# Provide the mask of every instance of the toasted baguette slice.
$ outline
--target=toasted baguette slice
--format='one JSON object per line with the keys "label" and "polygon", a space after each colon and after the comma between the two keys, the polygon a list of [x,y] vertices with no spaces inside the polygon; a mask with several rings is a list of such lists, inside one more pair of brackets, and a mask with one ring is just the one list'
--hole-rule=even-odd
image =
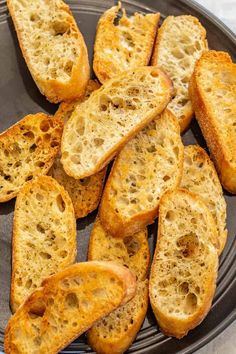
{"label": "toasted baguette slice", "polygon": [[226,218],[226,203],[223,194],[222,188],[217,175],[214,165],[204,150],[198,145],[191,145],[184,148],[184,163],[183,174],[181,182],[181,187],[197,194],[202,198],[212,214],[216,223],[218,233],[219,249],[219,255],[223,250],[227,239]]}
{"label": "toasted baguette slice", "polygon": [[47,174],[59,150],[63,126],[63,122],[59,119],[50,117],[43,113],[39,113],[34,115],[29,115],[24,118],[4,132],[0,136],[0,202],[5,202],[15,197],[26,181],[27,181],[39,175]]}
{"label": "toasted baguette slice", "polygon": [[142,280],[146,278],[147,274],[150,256],[147,235],[147,228],[131,236],[121,239],[115,238],[107,232],[102,225],[100,221],[99,217],[97,217],[90,237],[88,255],[88,260],[112,261],[120,263],[128,268],[136,275],[137,279]]}
{"label": "toasted baguette slice", "polygon": [[113,236],[122,237],[130,235],[141,230],[147,225],[152,223],[158,214],[159,201],[163,193],[168,190],[177,188],[181,181],[183,161],[183,153],[184,149],[181,141],[179,124],[176,118],[167,109],[159,118],[159,116],[131,140],[123,149],[118,156],[114,164],[105,187],[100,207],[100,218],[103,225]]}
{"label": "toasted baguette slice", "polygon": [[62,164],[67,174],[77,179],[86,177],[96,173],[104,168],[114,156],[115,156],[125,143],[154,118],[158,114],[162,112],[170,100],[172,93],[172,85],[169,79],[162,71],[155,67],[143,67],[125,72],[119,76],[106,82],[100,89],[95,91],[92,95],[75,110],[66,125],[63,133],[62,144]]}
{"label": "toasted baguette slice", "polygon": [[73,265],[43,281],[42,287],[32,293],[26,301],[10,319],[5,332],[5,336],[4,349],[6,354],[57,353],[94,324],[98,320],[129,300],[135,295],[136,287],[135,277],[128,269],[111,262],[87,262]]}
{"label": "toasted baguette slice", "polygon": [[[101,195],[103,187],[105,175],[106,175],[106,168],[94,175],[90,177],[83,179],[75,179],[71,177],[66,174],[60,161],[60,153],[55,161],[50,171],[50,175],[58,181],[66,189],[70,196],[73,204],[76,218],[80,218],[84,217],[91,212],[97,208]],[[57,117],[63,120],[64,123],[66,123],[77,106],[91,95],[92,92],[100,87],[97,81],[90,80],[87,88],[85,97],[81,99],[67,103],[64,102],[60,104],[59,108],[55,115]]]}
{"label": "toasted baguette slice", "polygon": [[93,326],[88,332],[88,341],[92,348],[98,353],[108,354],[112,353],[117,354],[126,351],[134,339],[141,326],[146,314],[148,303],[148,280],[145,280],[147,274],[149,262],[149,250],[147,236],[147,230],[144,230],[130,237],[122,239],[115,239],[105,231],[100,222],[99,218],[96,219],[91,235],[89,245],[88,260],[93,260],[114,261],[123,265],[132,270],[138,280],[137,289],[137,293],[131,301],[119,308]]}
{"label": "toasted baguette slice", "polygon": [[206,39],[206,32],[198,20],[198,19],[192,16],[184,15],[180,16],[168,16],[163,23],[158,32],[152,60],[152,65],[157,65],[166,72],[173,81],[175,92],[175,98],[169,103],[168,107],[177,117],[181,127],[181,131],[183,131],[188,127],[193,115],[193,109],[189,98],[188,87],[189,81],[194,69],[195,62],[208,47]]}
{"label": "toasted baguette slice", "polygon": [[217,243],[217,232],[214,220],[210,212],[204,202],[196,195],[184,190],[177,190],[170,192],[166,192],[162,198],[160,203],[158,233],[157,243],[152,265],[151,269],[149,290],[152,308],[161,329],[165,334],[179,338],[184,336],[201,322],[209,311],[215,290],[218,265],[218,257],[216,245]]}
{"label": "toasted baguette slice", "polygon": [[236,147],[235,143],[236,137],[236,64],[233,64],[229,55],[223,52],[209,51],[203,55],[197,63],[190,84],[190,95],[197,119],[211,154],[213,160],[215,164],[222,184],[231,193],[236,194]]}
{"label": "toasted baguette slice", "polygon": [[41,283],[43,279],[63,269],[74,262],[76,254],[76,225],[74,215],[73,205],[67,192],[53,178],[46,176],[41,176],[33,181],[27,182],[18,195],[16,201],[13,226],[12,269],[11,296],[11,307],[14,312],[19,306]]}
{"label": "toasted baguette slice", "polygon": [[90,73],[87,50],[82,34],[80,32],[69,8],[62,0],[51,0],[47,1],[37,0],[32,1],[24,0],[7,0],[7,4],[16,30],[19,42],[24,58],[33,78],[41,93],[46,96],[49,101],[56,103],[65,100],[71,100],[84,94]]}
{"label": "toasted baguette slice", "polygon": [[122,8],[123,15],[119,20],[119,24],[116,25],[114,22],[117,17],[118,13],[121,9],[121,2],[117,5],[107,10],[101,17],[98,22],[94,47],[94,53],[93,68],[95,73],[99,80],[103,83],[107,80],[115,76],[120,74],[125,70],[135,68],[142,66],[148,65],[150,59],[158,25],[160,16],[160,13],[143,15],[136,13],[129,18],[126,15],[125,9]]}

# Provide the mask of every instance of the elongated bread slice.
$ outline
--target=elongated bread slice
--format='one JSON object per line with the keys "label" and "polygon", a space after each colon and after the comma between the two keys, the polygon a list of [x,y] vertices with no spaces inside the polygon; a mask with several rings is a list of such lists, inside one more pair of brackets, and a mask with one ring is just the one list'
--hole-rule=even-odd
{"label": "elongated bread slice", "polygon": [[76,236],[76,225],[74,215],[73,205],[67,192],[53,178],[46,176],[41,176],[34,180],[26,183],[18,195],[16,201],[13,226],[12,255],[11,307],[14,312],[34,290],[39,287],[43,279],[63,269],[74,262],[77,253]]}
{"label": "elongated bread slice", "polygon": [[[75,179],[71,177],[66,174],[60,161],[61,155],[62,154],[58,154],[50,171],[50,175],[58,181],[66,189],[70,196],[73,204],[76,218],[80,218],[84,217],[91,212],[97,208],[102,192],[105,177],[106,173],[106,168],[96,174],[86,178],[82,179]],[[64,123],[66,123],[75,109],[80,104],[85,100],[88,99],[92,92],[99,88],[100,84],[94,80],[90,80],[86,90],[85,98],[70,102],[65,102],[61,103],[58,110],[55,115],[57,117],[63,120]]]}
{"label": "elongated bread slice", "polygon": [[143,230],[132,236],[122,239],[113,238],[110,234],[108,234],[102,226],[99,218],[97,218],[91,234],[89,245],[88,260],[114,261],[123,265],[133,271],[138,281],[137,286],[137,292],[133,299],[126,304],[120,307],[94,325],[88,332],[88,341],[91,346],[96,352],[105,354],[116,353],[116,354],[125,352],[131,344],[140,328],[145,317],[148,304],[148,281],[146,278],[149,262],[149,249],[147,237],[147,230]]}
{"label": "elongated bread slice", "polygon": [[100,207],[100,218],[103,225],[113,236],[122,237],[130,235],[138,231],[143,229],[146,225],[151,224],[158,215],[159,202],[163,193],[168,190],[177,188],[181,181],[183,161],[183,153],[184,149],[181,141],[179,124],[176,118],[166,109],[159,118],[159,116],[154,120],[128,143],[119,154],[114,164],[106,184]]}
{"label": "elongated bread slice", "polygon": [[90,260],[109,261],[113,261],[122,264],[128,268],[136,275],[137,279],[142,280],[146,278],[150,259],[148,241],[147,229],[144,229],[134,235],[123,238],[115,238],[105,230],[98,216],[93,227],[91,234],[89,243],[88,258]]}
{"label": "elongated bread slice", "polygon": [[190,96],[197,119],[211,154],[213,160],[215,164],[222,184],[231,193],[236,194],[236,146],[235,142],[236,138],[236,64],[233,64],[231,58],[227,53],[214,51],[209,51],[202,56],[197,63],[190,84]]}
{"label": "elongated bread slice", "polygon": [[90,73],[87,50],[83,37],[79,30],[68,5],[61,0],[35,0],[31,1],[25,0],[7,0],[7,4],[16,30],[19,42],[24,58],[32,76],[41,93],[46,96],[49,101],[56,103],[65,100],[71,100],[84,94]]}
{"label": "elongated bread slice", "polygon": [[171,192],[166,192],[162,198],[160,203],[158,233],[156,248],[151,269],[149,290],[150,294],[151,305],[161,330],[168,335],[180,338],[186,335],[188,331],[196,327],[202,321],[209,311],[215,290],[218,265],[218,258],[216,245],[218,237],[214,220],[209,210],[203,201],[196,195],[185,190],[176,190]]}
{"label": "elongated bread slice", "polygon": [[6,354],[26,354],[45,353],[56,354],[89,328],[98,320],[129,300],[135,295],[136,287],[135,277],[128,269],[111,262],[87,262],[73,265],[43,281],[42,287],[35,291],[9,320],[5,333],[4,349]]}
{"label": "elongated bread slice", "polygon": [[218,233],[219,249],[220,254],[223,250],[227,239],[226,218],[226,203],[223,194],[222,188],[217,174],[214,165],[203,148],[197,145],[191,145],[184,148],[184,162],[183,173],[181,183],[181,187],[197,194],[202,198],[214,217]]}
{"label": "elongated bread slice", "polygon": [[121,8],[121,2],[117,5],[107,10],[101,17],[98,22],[94,47],[94,53],[93,68],[95,73],[99,80],[103,83],[107,80],[115,76],[120,74],[125,70],[135,68],[142,66],[148,65],[150,59],[158,25],[160,16],[160,13],[143,15],[136,13],[128,19],[124,8],[122,8],[123,15],[119,20],[118,24],[114,23]]}
{"label": "elongated bread slice", "polygon": [[63,126],[63,122],[57,118],[52,118],[43,113],[40,113],[32,115],[28,115],[0,135],[0,202],[5,202],[15,197],[26,181],[30,180],[39,175],[47,174],[59,150]]}
{"label": "elongated bread slice", "polygon": [[157,65],[167,73],[173,82],[175,90],[175,96],[168,106],[168,107],[177,117],[181,127],[181,131],[185,130],[189,124],[193,116],[193,109],[189,98],[188,87],[189,81],[193,72],[195,63],[202,53],[208,49],[208,46],[206,38],[206,32],[197,18],[187,15],[180,16],[168,16],[164,21],[158,32],[152,60],[152,65]]}
{"label": "elongated bread slice", "polygon": [[63,133],[62,142],[62,163],[66,173],[75,178],[83,178],[96,173],[106,166],[109,162],[128,141],[133,136],[160,113],[164,110],[171,98],[172,92],[172,84],[166,75],[156,67],[143,67],[128,71],[108,81],[98,90],[93,93],[88,100],[82,103],[73,113],[66,125]]}

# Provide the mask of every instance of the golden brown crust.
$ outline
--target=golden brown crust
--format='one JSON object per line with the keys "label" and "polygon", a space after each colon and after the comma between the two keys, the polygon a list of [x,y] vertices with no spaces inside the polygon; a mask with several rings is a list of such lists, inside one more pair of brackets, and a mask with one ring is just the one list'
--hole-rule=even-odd
{"label": "golden brown crust", "polygon": [[28,115],[2,133],[0,135],[0,156],[2,168],[2,175],[0,175],[1,190],[0,195],[0,202],[5,202],[15,197],[25,182],[39,175],[44,175],[48,173],[59,150],[63,126],[63,122],[58,118],[53,118],[43,113],[38,113],[33,115]]}
{"label": "golden brown crust", "polygon": [[[215,63],[218,71],[223,71],[225,67],[229,66],[236,76],[236,65],[232,63],[230,56],[226,53],[222,52],[210,51],[202,55],[202,56],[197,63],[190,82],[189,93],[196,116],[198,122],[211,154],[211,156],[214,162],[222,184],[229,192],[235,194],[236,192],[236,165],[230,161],[232,158],[227,151],[228,146],[225,146],[222,131],[217,121],[216,117],[214,117],[213,107],[220,102],[212,102],[207,99],[203,89],[201,80],[205,79],[200,77],[202,68],[211,63]],[[224,88],[227,92],[227,83]],[[217,90],[217,87],[213,88]]]}
{"label": "golden brown crust", "polygon": [[[116,195],[112,196],[113,183],[114,175],[119,172],[121,181],[122,181],[122,176],[130,177],[127,174],[127,167],[124,162],[122,166],[122,159],[129,155],[124,148],[124,152],[121,151],[120,155],[118,155],[113,165],[105,186],[99,210],[99,215],[104,228],[115,237],[123,237],[131,235],[141,230],[150,224],[152,224],[158,215],[159,204],[159,200],[156,201],[155,207],[135,213],[131,216],[125,215],[116,207]],[[179,150],[179,162],[178,160],[179,169],[178,174],[176,170],[175,182],[171,189],[177,188],[181,182],[183,162],[184,149],[179,136],[178,152]],[[179,123],[175,117],[169,110],[165,110],[162,114],[160,119],[165,120],[169,119],[174,129],[171,131],[180,135]],[[142,161],[145,169],[148,169],[148,160],[149,156],[146,156],[147,160]],[[144,198],[149,198],[146,191],[144,188]],[[135,158],[138,160],[140,154],[137,151],[137,155]],[[142,132],[140,132],[140,140],[142,143]],[[163,168],[167,168],[162,160]],[[158,166],[159,169],[162,166]],[[156,146],[157,149],[158,144]]]}
{"label": "golden brown crust", "polygon": [[[186,96],[188,93],[187,88],[184,97],[183,92],[180,95],[181,87],[186,84],[186,78],[190,79],[191,71],[189,74],[189,60],[191,60],[193,66],[195,61],[194,57],[184,52],[189,49],[185,48],[186,44],[193,47],[195,46],[194,39],[195,31],[193,27],[192,32],[192,44],[190,38],[185,44],[185,40],[190,34],[184,33],[180,26],[184,29],[184,23],[188,24],[189,31],[192,26],[198,29],[199,35],[196,39],[203,47],[203,51],[208,49],[208,44],[206,38],[206,31],[197,18],[189,15],[183,15],[179,16],[168,16],[164,21],[158,31],[151,61],[151,65],[157,65],[165,71],[169,75],[172,80],[177,78],[176,85],[176,95],[167,107],[178,117],[182,134],[188,128],[193,116],[193,109],[191,103]],[[180,51],[175,54],[170,53],[173,58],[173,62],[177,63],[174,68],[167,62],[162,49],[168,46],[174,51],[176,43],[171,43],[170,35],[167,36],[172,29],[176,32],[172,33],[175,38],[179,38],[178,46]],[[184,108],[181,114],[178,99],[181,95],[184,101],[188,101]],[[184,65],[180,60],[184,58],[187,60],[187,64],[183,71],[182,67]],[[173,26],[174,21],[179,22],[179,27],[178,29]],[[196,52],[199,51],[199,58],[200,54],[200,48],[195,48]],[[182,78],[184,82],[181,82]]]}
{"label": "golden brown crust", "polygon": [[[175,191],[169,191],[164,194],[161,200],[159,214],[159,218],[157,242],[154,254],[153,261],[151,268],[149,287],[149,294],[152,308],[161,330],[166,335],[175,337],[180,339],[184,336],[192,329],[199,325],[209,312],[216,287],[216,283],[218,268],[217,241],[217,233],[214,221],[212,216],[208,209],[202,201],[197,195],[184,189],[179,189]],[[163,263],[165,260],[166,277],[164,281],[167,280],[168,271],[172,266],[167,267],[167,263],[171,264],[172,259],[162,254],[171,252],[171,247],[176,247],[177,240],[173,245],[166,246],[166,250],[162,249],[164,244],[163,240],[168,241],[167,236],[175,238],[179,236],[173,232],[173,235],[166,235],[164,232],[164,220],[166,216],[165,203],[172,199],[178,206],[178,199],[183,199],[187,197],[193,206],[204,213],[209,224],[209,228],[212,232],[212,236],[208,233],[206,239],[202,238],[202,243],[206,244],[210,255],[208,259],[210,263],[202,270],[207,273],[207,284],[204,280],[204,287],[203,298],[200,303],[191,314],[179,313],[175,312],[171,313],[162,305],[159,298],[161,293],[155,293],[157,288],[163,279],[160,276],[160,261],[161,257],[165,257]],[[183,260],[176,258],[178,262],[175,269],[173,282],[179,281],[178,267],[183,264]],[[192,268],[186,268],[182,267],[182,272],[187,271],[189,273],[187,278],[181,277],[181,282],[184,281],[190,283]],[[184,231],[189,235],[188,225],[183,224],[184,229],[181,229],[180,235],[184,235]],[[192,253],[196,263],[198,262],[198,257]],[[173,304],[173,308],[178,305],[177,298]],[[199,281],[196,281],[197,286],[203,286]],[[172,286],[176,289],[178,283]],[[159,262],[159,268],[157,268],[157,262]],[[177,213],[177,208],[173,210]],[[170,291],[169,289],[168,296]]]}
{"label": "golden brown crust", "polygon": [[115,26],[114,21],[118,13],[121,9],[121,2],[117,5],[107,10],[101,17],[98,22],[94,47],[94,54],[93,69],[100,82],[103,83],[107,80],[119,74],[125,70],[141,66],[148,65],[151,56],[153,44],[155,39],[160,16],[160,13],[144,15],[135,13],[131,20],[127,17],[124,9],[122,8],[123,15],[119,20],[119,24]]}
{"label": "golden brown crust", "polygon": [[[5,333],[4,347],[6,354],[28,353],[29,340],[37,351],[40,347],[42,352],[49,352],[53,354],[57,353],[89,328],[93,323],[109,313],[116,308],[130,300],[135,295],[136,289],[136,282],[132,273],[124,267],[119,266],[111,262],[86,262],[73,265],[43,281],[42,286],[29,296],[25,302],[9,320]],[[82,290],[84,300],[92,302],[92,306],[93,310],[92,315],[80,302],[77,310],[77,299],[74,303],[74,298],[78,299]],[[108,300],[99,294],[101,289],[93,279],[100,278],[100,283],[108,293]],[[60,334],[59,337],[55,331],[53,319],[59,321],[64,329],[56,328]],[[78,321],[80,325],[72,326],[73,319]],[[108,285],[102,283],[102,280],[110,279],[110,281]],[[69,308],[66,305],[67,296],[69,296]],[[115,291],[116,298],[109,299]],[[111,288],[111,276],[114,280],[113,287]],[[81,278],[85,280],[85,284],[79,283]],[[81,312],[83,319],[75,315]],[[35,329],[35,325],[39,329],[40,337]],[[86,290],[90,297],[86,300],[85,295],[86,295]],[[74,316],[71,323],[70,313]],[[75,295],[71,299],[71,293]],[[49,340],[47,334],[51,334]],[[27,343],[26,349],[23,345]],[[53,305],[58,301],[57,306]]]}
{"label": "golden brown crust", "polygon": [[76,62],[73,66],[70,80],[64,84],[61,79],[50,79],[46,80],[41,78],[40,75],[36,74],[32,63],[30,59],[30,55],[27,49],[23,44],[22,38],[23,36],[23,32],[21,28],[21,24],[18,22],[16,13],[15,13],[13,4],[12,4],[14,0],[7,0],[7,5],[11,15],[16,31],[22,53],[27,65],[30,72],[34,80],[40,91],[50,102],[55,103],[72,100],[80,97],[84,95],[89,78],[90,74],[90,70],[88,58],[87,48],[82,35],[75,21],[68,5],[61,1],[59,8],[67,12],[70,16],[70,24],[73,30],[77,32],[77,38],[79,42],[80,54]]}

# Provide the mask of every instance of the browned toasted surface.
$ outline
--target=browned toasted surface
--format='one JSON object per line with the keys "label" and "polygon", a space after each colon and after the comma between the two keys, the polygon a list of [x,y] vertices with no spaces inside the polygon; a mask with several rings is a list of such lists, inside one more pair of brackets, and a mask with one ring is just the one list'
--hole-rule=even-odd
{"label": "browned toasted surface", "polygon": [[153,222],[158,215],[159,202],[162,195],[165,191],[174,189],[178,187],[181,181],[183,162],[183,146],[180,135],[180,128],[177,119],[170,111],[166,110],[150,123],[125,146],[116,159],[106,184],[102,198],[99,212],[101,221],[105,228],[114,236],[119,237],[123,237],[137,232]]}
{"label": "browned toasted surface", "polygon": [[165,193],[160,202],[158,232],[157,242],[151,270],[149,288],[151,305],[161,330],[166,334],[174,337],[181,338],[186,335],[188,331],[196,327],[205,317],[210,309],[215,290],[218,266],[218,256],[216,246],[218,242],[218,237],[215,222],[209,210],[203,201],[197,195],[183,189]]}
{"label": "browned toasted surface", "polygon": [[87,50],[83,37],[79,30],[68,5],[61,0],[50,0],[46,1],[36,0],[32,1],[12,0],[8,0],[7,4],[15,27],[22,53],[33,78],[41,93],[45,95],[49,101],[56,103],[61,101],[74,99],[83,95],[86,88],[90,73]]}
{"label": "browned toasted surface", "polygon": [[94,53],[93,68],[95,73],[99,80],[103,83],[107,80],[121,73],[125,70],[147,65],[148,65],[152,51],[153,45],[155,38],[160,15],[160,13],[143,15],[136,13],[131,17],[127,17],[124,7],[122,10],[123,15],[119,20],[118,24],[113,23],[119,18],[117,18],[118,12],[121,11],[121,3],[107,10],[101,17],[98,22],[94,47]]}
{"label": "browned toasted surface", "polygon": [[236,133],[236,65],[232,63],[230,56],[224,52],[209,51],[202,56],[197,63],[190,84],[190,95],[197,119],[214,161],[221,181],[225,189],[232,193],[236,193],[236,144],[235,146]]}
{"label": "browned toasted surface", "polygon": [[182,15],[180,16],[168,16],[164,21],[158,32],[152,58],[152,65],[157,65],[167,73],[173,82],[175,91],[175,95],[172,101],[169,103],[168,108],[177,116],[182,132],[187,128],[193,115],[193,109],[189,98],[188,87],[189,81],[194,69],[195,62],[208,47],[206,39],[206,32],[197,18],[189,15]]}
{"label": "browned toasted surface", "polygon": [[4,202],[13,198],[14,198],[23,186],[25,182],[39,175],[47,174],[58,152],[60,145],[63,126],[63,122],[57,118],[53,118],[43,113],[39,113],[32,115],[28,115],[0,135],[0,163],[1,167],[0,172],[0,202]]}
{"label": "browned toasted surface", "polygon": [[42,287],[33,292],[26,301],[9,320],[5,333],[4,349],[6,354],[22,354],[45,353],[56,354],[62,349],[90,327],[98,320],[129,300],[135,295],[136,289],[136,282],[132,273],[126,268],[111,262],[87,262],[73,265],[51,277],[43,281]]}
{"label": "browned toasted surface", "polygon": [[143,230],[131,236],[122,239],[115,238],[107,232],[102,226],[99,218],[97,218],[92,231],[90,238],[88,256],[88,260],[114,261],[119,264],[123,265],[131,270],[135,274],[137,281],[137,292],[133,299],[110,314],[101,320],[88,331],[88,341],[92,348],[98,353],[108,354],[113,353],[122,353],[126,351],[133,341],[142,324],[146,314],[148,303],[148,280],[146,279],[149,263],[149,249],[147,237],[147,229]]}

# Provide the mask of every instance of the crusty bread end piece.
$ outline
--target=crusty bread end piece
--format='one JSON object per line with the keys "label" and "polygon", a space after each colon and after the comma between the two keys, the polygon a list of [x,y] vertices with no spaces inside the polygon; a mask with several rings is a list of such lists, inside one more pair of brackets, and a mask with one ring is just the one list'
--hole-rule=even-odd
{"label": "crusty bread end piece", "polygon": [[197,63],[190,83],[190,88],[189,92],[197,120],[206,141],[220,178],[222,184],[225,189],[231,193],[236,194],[236,100],[236,64],[232,63],[230,56],[224,52],[210,51],[202,55]]}
{"label": "crusty bread end piece", "polygon": [[126,304],[120,307],[109,315],[105,317],[92,327],[88,332],[88,341],[92,348],[99,354],[120,354],[126,351],[133,341],[142,324],[145,317],[148,305],[148,280],[146,279],[149,263],[149,249],[147,235],[147,230],[143,230],[131,236],[121,239],[114,238],[103,228],[99,219],[97,218],[92,231],[89,244],[88,260],[114,261],[119,264],[123,265],[130,269],[136,276],[137,280],[137,292],[133,299]]}
{"label": "crusty bread end piece", "polygon": [[160,13],[143,15],[136,13],[132,17],[127,17],[124,7],[122,10],[123,14],[119,21],[118,25],[114,23],[117,18],[118,13],[121,9],[121,2],[117,5],[107,10],[101,17],[98,22],[94,47],[94,53],[93,68],[95,73],[99,80],[103,83],[107,80],[121,73],[125,70],[147,65],[148,65],[150,59],[158,25],[160,16]]}
{"label": "crusty bread end piece", "polygon": [[107,315],[121,305],[132,299],[136,291],[136,283],[134,275],[126,268],[118,265],[112,262],[86,262],[73,265],[43,281],[42,286],[32,293],[25,302],[9,320],[5,333],[4,348],[6,354],[26,354],[45,353],[56,354],[89,328],[98,320]]}
{"label": "crusty bread end piece", "polygon": [[151,305],[161,330],[166,334],[174,337],[181,338],[186,335],[188,331],[196,327],[205,317],[210,309],[216,286],[216,282],[218,267],[218,257],[216,245],[218,240],[217,231],[214,220],[209,210],[205,204],[197,195],[183,189],[165,193],[160,202],[158,232],[157,242],[151,270],[149,288]]}
{"label": "crusty bread end piece", "polygon": [[173,99],[167,107],[178,117],[182,133],[187,128],[193,116],[193,109],[189,98],[188,87],[189,81],[193,72],[195,63],[202,53],[208,49],[205,30],[197,18],[187,15],[183,15],[179,16],[168,16],[164,21],[158,32],[152,60],[152,65],[158,65],[161,69],[167,73],[173,82],[175,90],[175,95]]}
{"label": "crusty bread end piece", "polygon": [[76,230],[76,226],[73,207],[71,200],[67,192],[53,178],[46,176],[40,176],[34,180],[26,183],[19,193],[16,200],[14,215],[12,249],[12,269],[11,292],[11,307],[14,312],[35,289],[40,286],[43,279],[63,269],[74,262],[77,253]]}
{"label": "crusty bread end piece", "polygon": [[195,193],[202,198],[211,212],[215,220],[218,233],[219,249],[219,255],[223,250],[227,239],[226,218],[226,203],[223,194],[222,188],[213,163],[203,148],[197,145],[189,145],[184,148],[184,162],[183,173],[181,183],[181,187]]}
{"label": "crusty bread end piece", "polygon": [[107,81],[100,89],[93,92],[91,96],[76,109],[65,126],[62,141],[62,164],[67,174],[77,179],[87,177],[103,169],[125,144],[158,114],[162,112],[170,100],[172,95],[172,84],[168,77],[157,67],[142,67],[127,71],[116,77]]}
{"label": "crusty bread end piece", "polygon": [[[75,213],[75,218],[80,218],[84,217],[97,208],[102,192],[105,177],[106,173],[106,168],[99,172],[89,177],[82,179],[75,179],[72,177],[68,176],[64,170],[60,160],[61,155],[59,153],[49,173],[49,174],[59,182],[66,189],[70,196],[74,207]],[[88,85],[86,91],[85,97],[75,101],[69,102],[65,102],[61,103],[55,115],[55,117],[62,119],[64,123],[66,123],[77,106],[87,99],[88,99],[92,92],[98,89],[100,85],[96,80],[90,80]]]}
{"label": "crusty bread end piece", "polygon": [[38,113],[33,115],[28,115],[2,133],[0,135],[0,202],[4,202],[14,198],[26,182],[39,175],[43,175],[47,174],[59,150],[63,127],[63,123],[60,119],[51,117],[43,113]]}
{"label": "crusty bread end piece", "polygon": [[122,237],[134,234],[153,222],[158,215],[159,202],[162,195],[165,191],[177,188],[181,182],[183,162],[183,153],[184,149],[180,135],[180,128],[177,120],[170,111],[166,110],[155,119],[140,132],[125,146],[116,159],[113,165],[112,170],[107,181],[102,198],[99,211],[101,221],[103,225],[113,236]]}
{"label": "crusty bread end piece", "polygon": [[15,27],[22,53],[33,78],[41,93],[46,96],[48,100],[54,103],[62,101],[74,99],[83,95],[85,91],[89,78],[90,73],[87,50],[83,37],[79,30],[68,5],[61,0],[47,0],[49,1],[35,0],[31,1],[25,0],[7,0],[7,4]]}

